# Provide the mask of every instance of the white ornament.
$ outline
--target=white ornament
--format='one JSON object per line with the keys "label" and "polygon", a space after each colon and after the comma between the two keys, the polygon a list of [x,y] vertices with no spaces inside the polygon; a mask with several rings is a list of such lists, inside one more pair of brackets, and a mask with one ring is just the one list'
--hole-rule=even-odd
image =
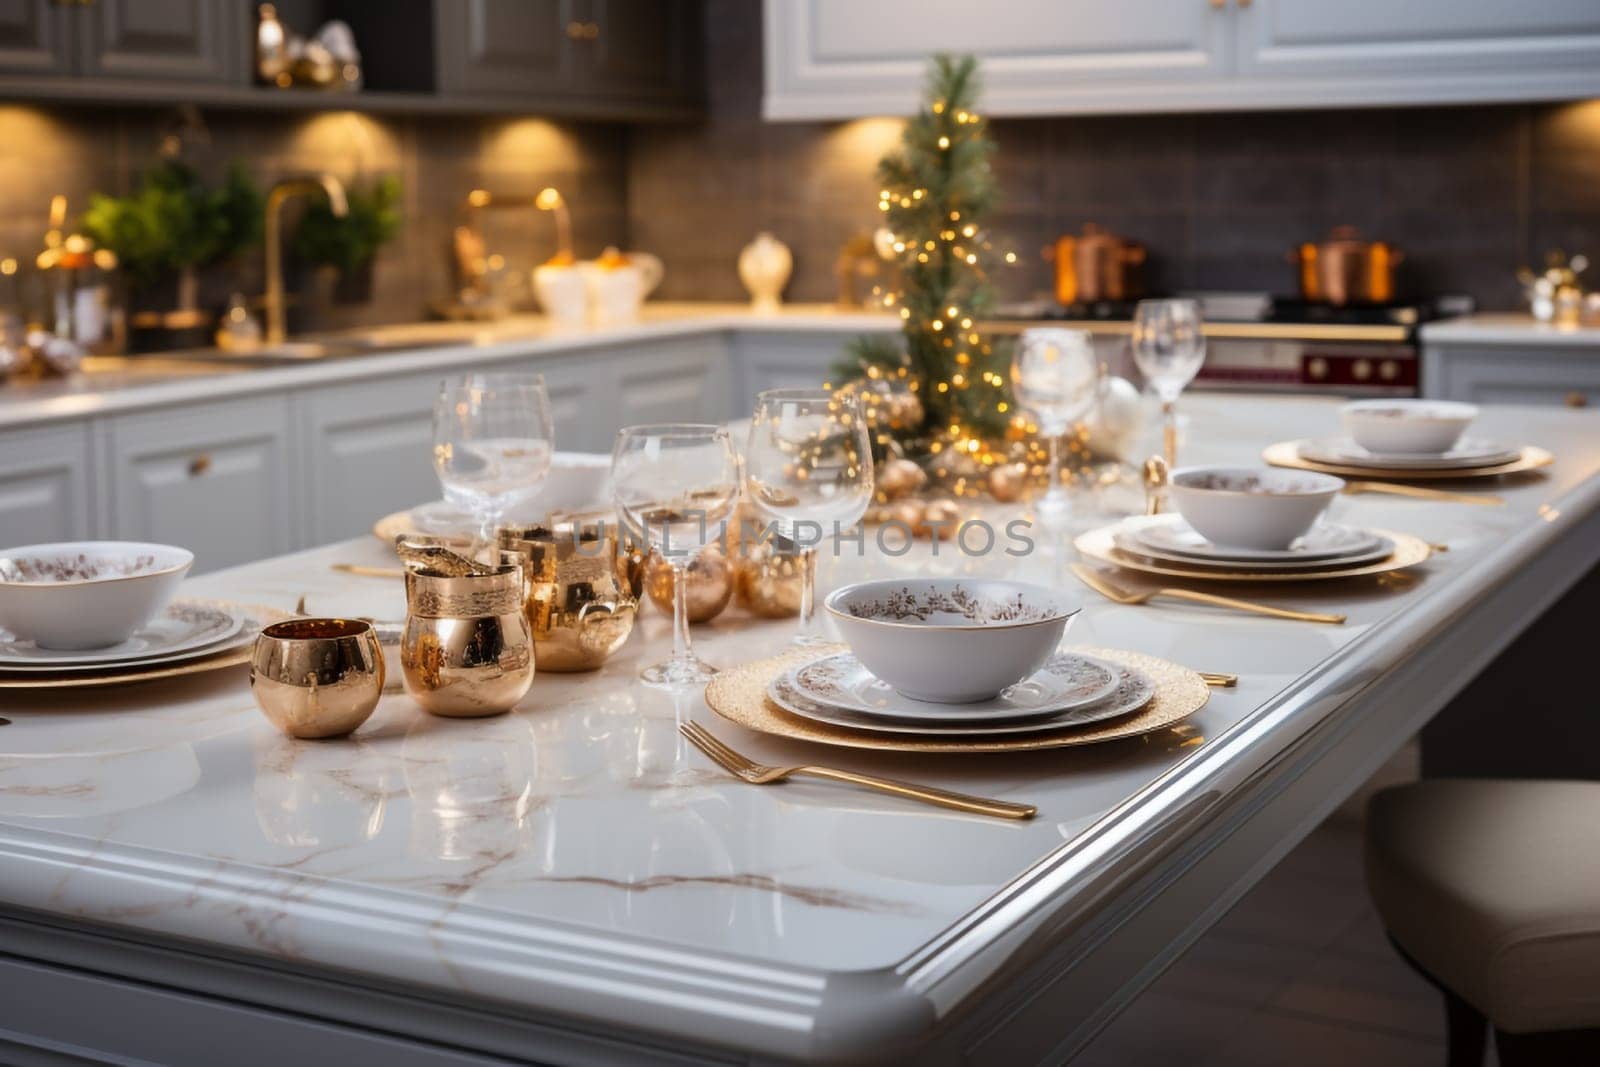
{"label": "white ornament", "polygon": [[760,232],[752,242],[744,247],[738,258],[738,271],[741,281],[751,296],[753,309],[758,312],[775,312],[780,305],[782,292],[792,272],[792,255],[789,248],[769,232]]}
{"label": "white ornament", "polygon": [[1094,453],[1118,459],[1125,459],[1138,439],[1143,420],[1143,411],[1140,392],[1126,379],[1119,377],[1108,377],[1097,407],[1085,420],[1089,446]]}

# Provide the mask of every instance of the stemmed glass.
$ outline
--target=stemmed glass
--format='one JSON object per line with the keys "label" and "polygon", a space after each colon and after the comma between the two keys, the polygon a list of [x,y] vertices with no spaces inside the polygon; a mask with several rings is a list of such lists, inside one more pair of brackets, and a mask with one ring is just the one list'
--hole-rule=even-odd
{"label": "stemmed glass", "polygon": [[874,479],[869,430],[859,397],[820,389],[788,388],[760,392],[754,412],[746,452],[746,484],[751,502],[778,535],[795,543],[802,556],[800,618],[794,642],[803,646],[826,640],[813,632],[816,556],[816,541],[859,523],[872,499]]}
{"label": "stemmed glass", "polygon": [[554,429],[543,375],[512,373],[474,373],[441,383],[433,414],[434,465],[448,502],[471,513],[477,519],[479,543],[493,543],[495,527],[509,508],[536,495],[549,471],[554,447]]}
{"label": "stemmed glass", "polygon": [[1061,327],[1023,330],[1015,347],[1011,368],[1012,389],[1018,403],[1032,413],[1050,443],[1050,488],[1035,507],[1041,518],[1056,520],[1066,517],[1070,501],[1060,474],[1060,440],[1077,420],[1088,414],[1098,400],[1100,367],[1089,332]]}
{"label": "stemmed glass", "polygon": [[1201,368],[1205,354],[1202,316],[1197,303],[1189,299],[1140,300],[1133,319],[1132,348],[1136,364],[1159,398],[1162,406],[1164,455],[1169,468],[1176,469],[1177,435],[1176,404],[1179,396]]}
{"label": "stemmed glass", "polygon": [[642,536],[670,565],[673,577],[673,652],[669,659],[640,671],[647,685],[670,686],[704,683],[717,671],[693,655],[688,628],[686,593],[688,566],[706,545],[722,539],[737,500],[740,480],[738,459],[727,430],[710,424],[662,424],[628,427],[619,432],[612,457],[612,492],[626,536]]}

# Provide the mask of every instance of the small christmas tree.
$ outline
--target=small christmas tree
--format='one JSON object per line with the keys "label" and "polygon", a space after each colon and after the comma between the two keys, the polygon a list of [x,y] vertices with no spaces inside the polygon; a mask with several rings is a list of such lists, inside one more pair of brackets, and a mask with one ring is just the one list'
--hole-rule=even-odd
{"label": "small christmas tree", "polygon": [[923,416],[920,425],[903,428],[896,435],[901,450],[914,454],[937,453],[949,448],[973,452],[1004,437],[1010,421],[1006,354],[997,352],[978,324],[994,299],[987,272],[994,255],[982,225],[995,195],[990,160],[994,147],[975,105],[978,92],[977,59],[940,54],[931,63],[926,105],[907,125],[899,148],[879,162],[879,207],[888,226],[881,243],[893,252],[898,268],[898,289],[878,294],[883,306],[897,308],[904,322],[903,346],[877,339],[860,338],[834,372],[839,379],[904,380],[919,399]]}

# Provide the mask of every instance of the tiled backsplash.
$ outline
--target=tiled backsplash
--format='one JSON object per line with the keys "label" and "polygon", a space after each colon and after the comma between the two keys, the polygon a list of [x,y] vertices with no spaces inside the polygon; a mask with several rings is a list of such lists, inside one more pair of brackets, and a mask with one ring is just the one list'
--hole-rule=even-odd
{"label": "tiled backsplash", "polygon": [[[1148,284],[1153,288],[1251,288],[1290,293],[1296,279],[1284,256],[1291,246],[1347,223],[1398,245],[1406,254],[1401,277],[1414,293],[1470,292],[1486,307],[1518,306],[1514,270],[1554,246],[1600,255],[1600,104],[1002,120],[993,123],[1003,201],[993,225],[998,240],[1017,250],[1020,264],[1001,279],[1003,294],[1016,298],[1050,291],[1052,269],[1039,255],[1042,246],[1092,220],[1150,246]],[[873,163],[896,134],[891,122],[768,124],[760,122],[761,50],[759,6],[740,0],[710,0],[708,56],[710,116],[694,127],[663,126],[636,130],[629,155],[629,231],[632,245],[662,254],[670,269],[662,292],[676,298],[743,298],[734,265],[738,250],[756,231],[768,228],[793,247],[796,268],[787,295],[790,300],[831,300],[834,262],[844,241],[877,225]]]}
{"label": "tiled backsplash", "polygon": [[[1490,308],[1518,306],[1513,270],[1553,246],[1600,255],[1600,101],[1585,104],[1221,115],[1006,119],[993,123],[1002,200],[993,228],[997,242],[1018,252],[1019,263],[999,277],[1002,296],[1018,298],[1049,293],[1052,269],[1039,254],[1044,245],[1092,220],[1149,246],[1149,288],[1255,288],[1291,292],[1290,246],[1347,222],[1404,250],[1403,282],[1414,293],[1466,291]],[[296,311],[295,329],[416,319],[451,291],[450,238],[464,195],[475,186],[525,194],[554,183],[572,204],[579,255],[592,256],[608,243],[657,253],[668,266],[661,297],[686,300],[743,300],[734,264],[740,248],[760,230],[772,230],[795,250],[790,301],[829,301],[836,293],[834,266],[842,244],[877,225],[875,161],[898,140],[898,120],[768,124],[761,121],[761,6],[746,0],[708,0],[708,115],[700,123],[623,127],[526,119],[394,118],[341,113],[314,115],[207,113],[212,144],[195,161],[214,176],[234,157],[245,160],[263,184],[282,175],[327,169],[347,180],[397,171],[403,179],[405,223],[400,237],[381,251],[366,303],[329,303],[326,285],[315,285]],[[151,109],[38,108],[0,103],[0,254],[29,258],[38,250],[50,195],[65,192],[75,214],[93,190],[124,192],[150,160],[171,114]],[[552,220],[529,210],[485,213],[490,244],[514,265],[532,265],[554,249]],[[230,290],[262,291],[258,254],[236,270],[212,271],[202,280],[205,299],[219,305]]]}
{"label": "tiled backsplash", "polygon": [[[353,183],[396,172],[404,181],[403,224],[399,236],[379,252],[367,301],[346,304],[330,302],[327,285],[313,285],[293,312],[292,325],[298,329],[416,320],[431,302],[447,298],[452,286],[450,239],[466,194],[475,187],[530,196],[545,184],[554,184],[569,197],[579,250],[592,255],[608,244],[626,244],[626,133],[620,128],[529,119],[397,119],[344,112],[310,116],[220,112],[206,114],[210,145],[190,148],[187,159],[215,179],[234,157],[244,161],[263,187],[279,177],[325,170]],[[146,110],[51,109],[0,104],[0,254],[29,259],[39,249],[51,195],[66,193],[73,218],[83,210],[92,191],[125,192],[156,156],[158,140],[172,113]],[[554,226],[549,216],[530,209],[484,212],[484,228],[492,248],[514,265],[532,266],[555,250]],[[235,269],[212,268],[201,276],[205,302],[219,305],[233,288],[257,295],[263,290],[260,250]],[[291,275],[291,287],[308,279]]]}

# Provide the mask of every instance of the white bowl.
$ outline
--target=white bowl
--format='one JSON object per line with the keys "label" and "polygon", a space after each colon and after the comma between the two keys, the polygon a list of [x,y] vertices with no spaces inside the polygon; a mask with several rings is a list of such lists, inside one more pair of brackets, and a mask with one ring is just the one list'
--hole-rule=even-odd
{"label": "white bowl", "polygon": [[1216,545],[1264,550],[1285,549],[1309,530],[1344,486],[1343,480],[1326,474],[1274,468],[1191,467],[1172,472],[1169,489],[1174,507],[1197,532]]}
{"label": "white bowl", "polygon": [[1081,600],[1071,593],[1028,583],[984,578],[906,578],[867,581],[839,588],[824,603],[855,655],[871,673],[911,699],[943,704],[967,703],[986,700],[1037,671],[1055,650],[1072,617],[1081,609]]}
{"label": "white bowl", "polygon": [[1396,453],[1444,453],[1454,447],[1478,413],[1477,407],[1467,403],[1434,400],[1394,399],[1360,401],[1342,405],[1339,411],[1344,427],[1357,444],[1375,454]]}
{"label": "white bowl", "polygon": [[67,542],[23,546],[0,552],[0,627],[45,649],[78,650],[108,647],[126,640],[170,602],[193,562],[193,554],[185,549],[161,544],[128,542]]}

